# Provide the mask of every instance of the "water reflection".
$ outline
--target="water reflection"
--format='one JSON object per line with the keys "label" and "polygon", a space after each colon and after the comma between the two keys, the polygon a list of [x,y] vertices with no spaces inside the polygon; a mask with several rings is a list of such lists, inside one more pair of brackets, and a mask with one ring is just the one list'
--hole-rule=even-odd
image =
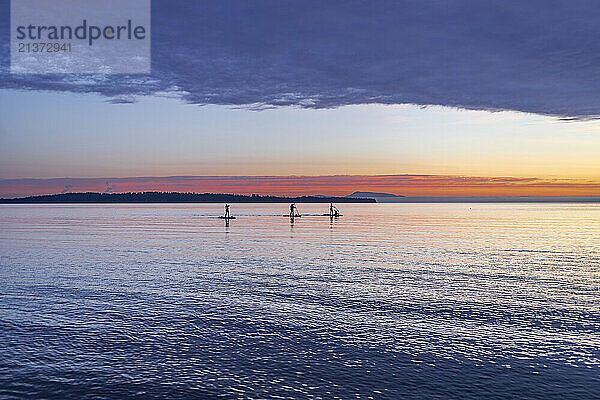
{"label": "water reflection", "polygon": [[225,220],[225,236],[216,216],[222,214],[222,205],[130,205],[14,206],[0,208],[0,385],[9,398],[79,398],[83,397],[130,398],[143,391],[142,397],[239,397],[406,398],[417,392],[425,398],[485,398],[492,393],[499,398],[599,398],[600,383],[600,207],[593,205],[480,204],[472,209],[463,205],[344,205],[343,222],[323,215],[322,205],[302,205],[302,222],[286,221],[280,205],[236,205],[245,217],[234,221],[236,230],[229,234],[229,221]]}

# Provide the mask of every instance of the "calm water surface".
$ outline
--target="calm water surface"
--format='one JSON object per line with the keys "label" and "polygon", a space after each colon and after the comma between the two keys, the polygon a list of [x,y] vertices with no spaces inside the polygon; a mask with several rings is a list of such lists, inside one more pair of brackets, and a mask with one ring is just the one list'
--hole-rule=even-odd
{"label": "calm water surface", "polygon": [[304,216],[292,222],[284,216],[287,205],[232,204],[232,212],[239,217],[228,225],[214,217],[222,212],[222,205],[0,205],[0,398],[112,399],[191,398],[559,398],[600,398],[600,205],[578,204],[416,204],[340,205],[344,216],[335,221],[318,215],[327,212],[327,205],[298,205]]}

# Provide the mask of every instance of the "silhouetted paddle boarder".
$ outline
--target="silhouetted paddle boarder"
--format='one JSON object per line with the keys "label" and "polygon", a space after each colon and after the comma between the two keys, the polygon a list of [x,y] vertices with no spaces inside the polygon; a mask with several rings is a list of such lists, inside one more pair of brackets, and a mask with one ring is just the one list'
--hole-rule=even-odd
{"label": "silhouetted paddle boarder", "polygon": [[337,217],[341,216],[341,214],[337,208],[332,204],[334,203],[330,203],[329,213],[327,214],[322,214],[325,216],[329,216],[330,218]]}
{"label": "silhouetted paddle boarder", "polygon": [[231,219],[236,219],[236,217],[232,216],[230,213],[230,208],[229,204],[226,204],[225,207],[225,214],[221,216],[220,216],[217,218],[223,219],[227,221]]}
{"label": "silhouetted paddle boarder", "polygon": [[340,214],[339,210],[331,203],[330,204],[329,216],[334,217],[338,217]]}
{"label": "silhouetted paddle boarder", "polygon": [[291,204],[290,207],[290,218],[294,218],[295,217],[300,216],[298,212],[298,210],[295,204]]}

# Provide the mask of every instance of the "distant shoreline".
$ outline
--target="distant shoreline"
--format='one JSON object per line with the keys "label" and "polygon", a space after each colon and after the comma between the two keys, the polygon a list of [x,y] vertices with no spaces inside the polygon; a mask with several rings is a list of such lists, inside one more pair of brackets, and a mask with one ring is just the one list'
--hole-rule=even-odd
{"label": "distant shoreline", "polygon": [[0,204],[78,204],[135,203],[271,203],[364,203],[371,204],[380,203],[600,203],[600,196],[475,196],[453,197],[414,196],[396,196],[392,195],[367,197],[358,197],[354,194],[345,197],[331,196],[302,196],[292,197],[261,195],[247,195],[204,193],[157,192],[109,193],[86,192],[84,193],[70,193],[34,196],[15,198],[0,198]]}
{"label": "distant shoreline", "polygon": [[223,194],[205,193],[201,194],[195,193],[161,192],[117,193],[103,193],[88,192],[84,193],[71,193],[35,196],[10,199],[0,199],[0,204],[63,204],[86,203],[376,203],[376,199],[368,198],[360,198],[313,196],[286,197],[274,196]]}

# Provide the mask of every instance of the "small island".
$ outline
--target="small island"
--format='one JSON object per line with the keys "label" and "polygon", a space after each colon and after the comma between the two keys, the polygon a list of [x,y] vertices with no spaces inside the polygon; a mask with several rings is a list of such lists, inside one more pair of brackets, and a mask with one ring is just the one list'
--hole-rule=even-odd
{"label": "small island", "polygon": [[0,199],[0,203],[5,204],[9,203],[18,204],[43,203],[165,203],[377,203],[374,198],[361,198],[314,196],[284,197],[254,194],[250,195],[203,193],[155,192],[104,193],[86,192],[84,193],[71,193],[44,195],[9,199]]}

